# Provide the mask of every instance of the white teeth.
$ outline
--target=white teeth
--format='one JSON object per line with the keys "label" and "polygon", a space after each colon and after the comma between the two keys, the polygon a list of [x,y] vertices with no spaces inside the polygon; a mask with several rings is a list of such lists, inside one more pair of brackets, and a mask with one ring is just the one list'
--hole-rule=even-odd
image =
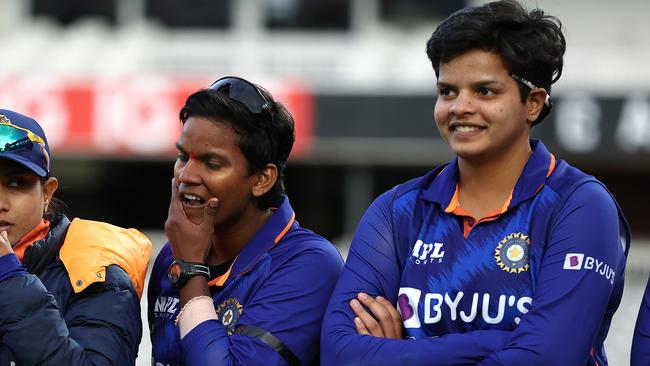
{"label": "white teeth", "polygon": [[201,198],[197,196],[189,194],[184,194],[183,197],[188,200],[199,201],[201,200]]}
{"label": "white teeth", "polygon": [[455,131],[462,132],[471,132],[478,131],[480,128],[476,126],[455,126],[454,129]]}

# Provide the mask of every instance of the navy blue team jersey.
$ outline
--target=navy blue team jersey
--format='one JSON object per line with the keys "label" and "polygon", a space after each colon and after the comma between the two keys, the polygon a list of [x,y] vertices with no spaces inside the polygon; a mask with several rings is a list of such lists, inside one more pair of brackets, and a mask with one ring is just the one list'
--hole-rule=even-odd
{"label": "navy blue team jersey", "polygon": [[[615,200],[601,183],[551,155],[541,141],[531,140],[533,152],[508,200],[503,207],[477,222],[458,203],[458,170],[457,159],[423,176],[398,186],[379,197],[366,212],[355,234],[345,268],[333,294],[324,320],[322,338],[322,362],[327,365],[363,364],[370,365],[445,365],[468,364],[495,365],[607,365],[603,344],[613,315],[621,300],[625,262],[630,238],[629,228]],[[359,292],[384,296],[396,305],[402,317],[407,340],[392,340],[356,334],[350,302]]]}
{"label": "navy blue team jersey", "polygon": [[180,310],[179,291],[171,287],[167,279],[167,269],[174,259],[168,242],[158,255],[153,268],[148,291],[148,313],[152,345],[152,364],[156,366],[195,365],[286,365],[285,358],[271,347],[276,344],[266,343],[255,336],[237,330],[244,326],[253,326],[256,331],[268,332],[294,355],[300,364],[308,364],[318,352],[320,329],[326,305],[343,265],[343,260],[333,245],[321,237],[299,226],[286,196],[281,205],[254,236],[236,258],[228,272],[210,282],[213,301],[218,319],[205,321],[193,329],[181,340],[179,336],[179,329],[174,322]]}
{"label": "navy blue team jersey", "polygon": [[631,354],[631,366],[645,366],[650,365],[650,278],[649,278],[640,307],[636,323],[633,339]]}

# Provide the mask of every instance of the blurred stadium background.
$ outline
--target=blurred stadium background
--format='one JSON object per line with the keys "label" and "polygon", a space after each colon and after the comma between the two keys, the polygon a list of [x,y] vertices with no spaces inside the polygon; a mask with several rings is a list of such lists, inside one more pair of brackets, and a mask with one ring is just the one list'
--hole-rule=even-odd
{"label": "blurred stadium background", "polygon": [[[287,172],[288,191],[301,224],[324,235],[345,251],[358,219],[372,198],[398,183],[421,174],[452,156],[438,136],[432,117],[436,81],[423,47],[436,24],[453,10],[485,1],[453,0],[0,0],[0,106],[32,115],[45,126],[55,156],[54,171],[61,181],[59,196],[71,206],[73,215],[143,229],[152,237],[157,250],[165,240],[161,229],[166,217],[175,140],[180,127],[176,116],[186,96],[226,74],[241,75],[267,87],[297,118],[297,141]],[[628,365],[630,342],[636,314],[650,265],[649,187],[650,179],[650,69],[645,65],[650,55],[649,1],[641,0],[608,1],[604,0],[526,0],[528,8],[537,6],[560,18],[565,26],[568,47],[563,77],[553,90],[555,108],[550,117],[533,131],[558,155],[603,180],[618,198],[636,234],[629,262],[624,302],[615,319],[607,342],[611,365]],[[138,365],[149,364],[150,343],[145,331]]]}

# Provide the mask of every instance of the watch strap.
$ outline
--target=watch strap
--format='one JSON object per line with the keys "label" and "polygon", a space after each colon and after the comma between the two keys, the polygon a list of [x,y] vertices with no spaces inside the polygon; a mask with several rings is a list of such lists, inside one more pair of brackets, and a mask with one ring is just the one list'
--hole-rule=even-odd
{"label": "watch strap", "polygon": [[183,269],[183,273],[189,276],[201,275],[209,279],[210,277],[210,271],[208,266],[204,264],[200,263],[192,262],[184,262],[185,268],[181,267]]}
{"label": "watch strap", "polygon": [[[177,259],[172,262],[169,268],[168,273],[168,278],[172,286],[176,288],[182,288],[191,277],[199,275],[205,277],[208,281],[210,277],[210,270],[208,266],[204,264],[200,263],[192,262],[187,262],[181,259]],[[173,281],[170,272],[173,266],[178,266],[179,272],[175,281]]]}

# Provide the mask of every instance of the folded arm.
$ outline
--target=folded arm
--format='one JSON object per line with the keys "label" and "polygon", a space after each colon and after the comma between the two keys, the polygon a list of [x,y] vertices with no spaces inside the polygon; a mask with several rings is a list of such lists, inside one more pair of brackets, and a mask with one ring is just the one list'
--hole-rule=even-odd
{"label": "folded arm", "polygon": [[358,333],[354,320],[356,316],[349,304],[361,291],[373,297],[382,296],[392,304],[396,303],[401,273],[397,250],[393,242],[392,224],[390,206],[391,192],[389,191],[376,200],[370,207],[362,219],[353,240],[344,271],[335,289],[326,313],[321,339],[322,348],[321,353],[322,364],[391,365],[399,364],[418,365],[447,365],[476,364],[488,355],[504,346],[511,332],[493,330],[477,331],[460,334],[449,334],[434,338],[422,339],[387,339]]}

